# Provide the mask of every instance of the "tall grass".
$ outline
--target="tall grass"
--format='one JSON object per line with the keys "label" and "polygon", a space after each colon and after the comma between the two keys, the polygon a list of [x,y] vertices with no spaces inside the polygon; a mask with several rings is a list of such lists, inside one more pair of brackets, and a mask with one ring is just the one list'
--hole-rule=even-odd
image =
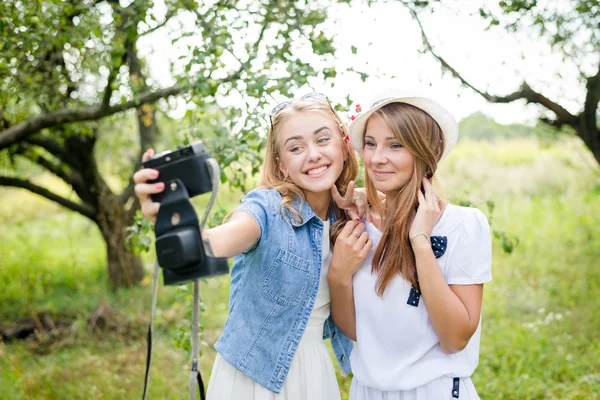
{"label": "tall grass", "polygon": [[[543,147],[532,138],[495,142],[461,142],[440,169],[445,194],[454,202],[468,200],[488,213],[486,202],[491,199],[496,206],[490,217],[493,228],[517,237],[520,243],[512,254],[503,253],[500,242],[494,242],[493,279],[484,289],[483,325],[480,364],[473,379],[482,399],[600,399],[600,280],[597,273],[600,257],[600,175],[594,161],[578,140],[566,139]],[[0,189],[0,326],[13,323],[32,312],[48,311],[55,317],[69,316],[77,320],[71,340],[31,340],[0,344],[0,399],[65,399],[94,398],[129,399],[141,396],[145,355],[144,325],[148,320],[150,287],[148,279],[141,288],[111,293],[104,270],[104,247],[97,229],[83,218],[19,190]],[[172,287],[160,287],[157,336],[150,396],[155,399],[187,399],[188,354],[173,344],[188,330],[186,294]],[[212,345],[220,334],[227,315],[228,276],[203,281],[201,290],[207,311],[202,314],[204,330],[201,369],[207,378],[215,355]],[[87,318],[101,303],[118,311],[124,329],[93,331],[87,328]],[[221,202],[227,206],[239,202],[239,195],[221,195]],[[344,399],[351,381],[337,371]],[[151,266],[152,256],[145,259]]]}

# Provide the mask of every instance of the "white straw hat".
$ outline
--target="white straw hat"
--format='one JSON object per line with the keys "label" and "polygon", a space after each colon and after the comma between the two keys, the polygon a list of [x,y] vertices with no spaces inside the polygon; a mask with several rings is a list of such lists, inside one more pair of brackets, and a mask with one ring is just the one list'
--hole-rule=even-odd
{"label": "white straw hat", "polygon": [[352,144],[358,153],[362,156],[363,137],[369,117],[378,109],[390,103],[405,103],[416,107],[424,111],[428,114],[437,122],[441,129],[444,137],[444,151],[440,159],[441,162],[450,152],[457,142],[459,132],[458,125],[454,117],[445,108],[435,101],[430,98],[418,95],[411,95],[401,91],[395,91],[390,94],[390,92],[376,97],[370,108],[351,122],[349,126],[349,136]]}

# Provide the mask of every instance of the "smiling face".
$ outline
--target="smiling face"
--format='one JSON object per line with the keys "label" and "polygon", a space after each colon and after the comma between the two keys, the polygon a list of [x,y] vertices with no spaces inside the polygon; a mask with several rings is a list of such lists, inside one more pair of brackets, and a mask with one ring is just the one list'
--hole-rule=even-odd
{"label": "smiling face", "polygon": [[365,168],[369,178],[377,190],[385,193],[390,198],[394,198],[400,189],[404,187],[412,178],[415,162],[415,157],[398,139],[383,120],[378,115],[374,115],[369,118],[365,131],[363,154]]}
{"label": "smiling face", "polygon": [[342,172],[347,151],[344,145],[340,129],[332,118],[319,111],[304,111],[295,113],[285,120],[280,127],[277,143],[279,158],[279,168],[292,182],[306,193],[320,193],[325,192],[329,194],[332,187]]}

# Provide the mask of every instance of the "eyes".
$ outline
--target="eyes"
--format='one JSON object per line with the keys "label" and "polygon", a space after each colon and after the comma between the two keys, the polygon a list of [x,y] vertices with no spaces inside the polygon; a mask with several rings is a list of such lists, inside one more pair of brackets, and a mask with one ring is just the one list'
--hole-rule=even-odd
{"label": "eyes", "polygon": [[[297,154],[301,153],[305,148],[306,146],[300,143],[291,143],[287,149],[290,153]],[[323,135],[318,138],[315,143],[318,146],[324,146],[331,142],[331,136],[327,135]]]}
{"label": "eyes", "polygon": [[[374,140],[368,139],[366,140],[365,141],[365,148],[373,149],[377,148],[377,144]],[[400,149],[404,147],[401,143],[397,142],[391,142],[390,141],[389,148],[393,150]]]}

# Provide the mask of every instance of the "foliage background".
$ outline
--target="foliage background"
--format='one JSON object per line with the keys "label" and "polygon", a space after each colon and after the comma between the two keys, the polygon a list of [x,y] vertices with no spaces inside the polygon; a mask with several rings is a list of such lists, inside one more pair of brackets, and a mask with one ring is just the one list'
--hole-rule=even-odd
{"label": "foliage background", "polygon": [[[467,199],[489,214],[493,227],[520,238],[512,255],[502,251],[501,241],[494,241],[493,281],[485,287],[480,365],[472,377],[482,399],[600,399],[600,348],[598,330],[600,323],[600,283],[597,274],[600,245],[600,175],[591,155],[577,138],[566,136],[550,141],[535,130],[521,126],[504,127],[476,114],[474,128],[470,117],[460,122],[464,135],[440,171],[446,194],[454,203]],[[104,272],[102,238],[87,219],[17,189],[0,189],[0,264],[0,322],[14,321],[34,311],[47,311],[55,321],[74,320],[68,331],[0,344],[0,399],[35,399],[94,398],[127,399],[141,396],[145,358],[145,331],[149,316],[150,282],[147,277],[140,288],[111,292]],[[189,288],[160,287],[157,317],[156,341],[150,398],[187,399],[188,353],[181,348],[189,331]],[[204,329],[201,368],[205,378],[209,376],[215,353],[211,346],[219,336],[227,314],[228,277],[203,281],[201,289],[207,312],[201,314]],[[228,210],[238,204],[241,193],[224,188],[219,197],[218,204]],[[91,329],[89,319],[100,309],[110,310],[104,324]],[[337,370],[344,399],[351,381]],[[506,130],[505,134],[480,138],[480,131]],[[485,203],[492,198],[496,207],[491,215]],[[152,265],[153,254],[143,256],[147,266]]]}

